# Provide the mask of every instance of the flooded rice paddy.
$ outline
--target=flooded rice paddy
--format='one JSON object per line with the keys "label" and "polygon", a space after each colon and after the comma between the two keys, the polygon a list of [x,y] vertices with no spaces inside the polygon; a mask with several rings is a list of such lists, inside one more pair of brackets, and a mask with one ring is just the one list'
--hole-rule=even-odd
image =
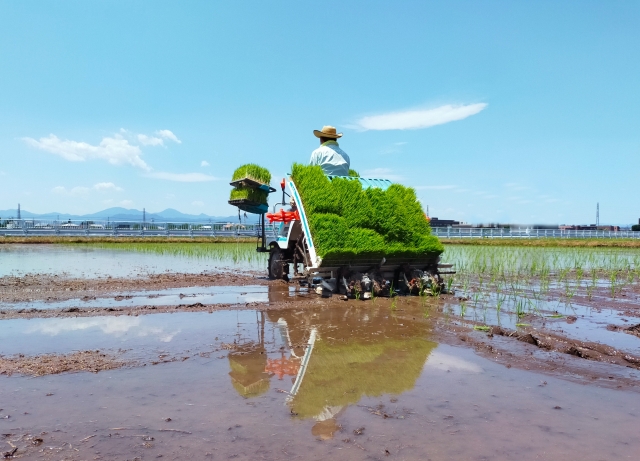
{"label": "flooded rice paddy", "polygon": [[262,270],[266,262],[266,255],[255,252],[255,246],[248,244],[221,243],[209,244],[204,243],[184,244],[134,244],[102,243],[93,245],[72,244],[58,245],[0,245],[0,277],[31,274],[58,274],[73,277],[93,278],[110,276],[115,277],[140,276],[167,272],[186,273],[197,273],[214,270]]}
{"label": "flooded rice paddy", "polygon": [[[11,246],[0,246],[2,274],[0,283],[0,419],[0,454],[17,459],[321,459],[484,460],[531,459],[636,459],[640,449],[640,327],[639,253],[631,251],[517,249],[448,246],[443,259],[457,264],[458,273],[447,280],[453,294],[359,301],[320,297],[295,284],[267,281],[251,246],[182,251],[178,248]],[[77,267],[91,260],[104,263],[100,271]]]}

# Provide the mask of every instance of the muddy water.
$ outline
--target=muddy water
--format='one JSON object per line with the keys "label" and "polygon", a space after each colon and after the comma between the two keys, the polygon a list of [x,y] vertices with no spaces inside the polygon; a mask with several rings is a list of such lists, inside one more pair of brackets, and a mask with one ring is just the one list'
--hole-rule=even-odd
{"label": "muddy water", "polygon": [[[114,307],[123,308],[139,306],[169,306],[184,303],[201,303],[209,305],[221,304],[264,303],[269,301],[268,286],[246,285],[241,287],[227,286],[193,287],[185,287],[160,290],[138,291],[129,291],[124,294],[113,297],[94,297],[82,299],[74,298],[62,301],[37,301],[18,303],[6,303],[1,306],[6,310],[35,309],[54,310],[78,307],[87,308],[107,308]],[[303,296],[309,293],[305,290],[296,290],[293,286],[288,288],[288,296]],[[287,296],[283,291],[283,297]]]}
{"label": "muddy water", "polygon": [[[30,459],[146,459],[156,458],[193,459],[388,459],[632,459],[639,452],[640,400],[635,392],[586,386],[494,363],[465,348],[437,343],[430,320],[414,321],[413,313],[364,303],[305,310],[162,314],[137,317],[3,321],[1,354],[63,352],[81,348],[125,348],[141,362],[137,366],[104,372],[55,375],[34,379],[16,376],[0,379],[0,433],[19,450],[15,453]],[[153,365],[145,359],[159,354],[189,356],[188,360]]]}
{"label": "muddy water", "polygon": [[613,331],[607,327],[614,326],[622,328],[638,322],[638,318],[622,315],[620,310],[604,308],[596,309],[592,306],[587,306],[575,303],[569,304],[543,300],[537,301],[535,310],[528,311],[524,316],[520,317],[511,306],[507,305],[499,310],[495,308],[495,296],[488,296],[484,303],[474,306],[473,302],[460,302],[455,299],[445,303],[443,307],[443,312],[451,316],[451,320],[473,327],[475,325],[496,325],[511,329],[515,329],[521,326],[532,326],[536,328],[561,333],[567,337],[583,341],[593,341],[612,346],[620,350],[640,355],[640,337],[628,334],[622,334],[618,331]]}
{"label": "muddy water", "polygon": [[165,272],[196,273],[218,270],[263,270],[265,262],[258,258],[253,261],[234,261],[232,256],[216,255],[210,258],[204,257],[195,258],[186,256],[117,250],[74,245],[31,245],[9,244],[0,246],[0,276],[32,274],[57,274],[69,276],[90,278],[110,276],[115,277],[127,277],[161,273]]}
{"label": "muddy water", "polygon": [[[246,286],[213,286],[176,277],[170,285],[138,283],[112,293],[108,289],[69,294],[67,285],[59,285],[43,299],[0,305],[3,311],[40,308],[47,311],[0,321],[0,356],[33,358],[47,353],[71,358],[76,351],[98,351],[123,362],[125,367],[92,373],[85,371],[34,377],[16,375],[0,377],[0,456],[6,451],[24,459],[317,459],[330,457],[349,460],[372,459],[442,460],[455,459],[582,459],[587,460],[636,459],[640,449],[639,367],[616,364],[608,356],[584,358],[506,337],[473,330],[473,326],[500,325],[509,329],[530,331],[542,337],[547,332],[609,345],[619,351],[640,355],[639,338],[607,327],[621,328],[638,322],[636,297],[606,300],[606,285],[589,300],[576,296],[574,303],[565,303],[552,293],[520,316],[515,313],[516,300],[527,300],[526,293],[504,303],[500,312],[494,294],[484,294],[473,309],[473,301],[446,295],[439,299],[401,298],[365,302],[322,299],[292,285],[241,281]],[[75,277],[129,277],[166,271],[199,274],[204,270],[236,271],[245,267],[229,261],[95,249],[47,246],[0,253],[2,274],[37,273],[66,274]],[[141,305],[167,308],[160,313],[137,315]],[[43,288],[26,277],[16,290]],[[201,312],[188,312],[180,305],[203,303]],[[81,308],[106,309],[89,317]]]}

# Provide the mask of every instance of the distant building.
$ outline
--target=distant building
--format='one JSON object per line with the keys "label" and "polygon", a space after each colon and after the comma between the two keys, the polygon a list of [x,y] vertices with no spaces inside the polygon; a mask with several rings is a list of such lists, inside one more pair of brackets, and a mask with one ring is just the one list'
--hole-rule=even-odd
{"label": "distant building", "polygon": [[583,230],[594,231],[599,230],[612,231],[616,232],[620,230],[620,226],[606,225],[602,225],[598,226],[594,224],[589,225],[560,225],[559,228],[561,230]]}
{"label": "distant building", "polygon": [[458,221],[445,219],[441,220],[436,217],[431,217],[430,219],[430,223],[431,227],[447,227],[451,226],[451,227],[460,225],[461,223]]}

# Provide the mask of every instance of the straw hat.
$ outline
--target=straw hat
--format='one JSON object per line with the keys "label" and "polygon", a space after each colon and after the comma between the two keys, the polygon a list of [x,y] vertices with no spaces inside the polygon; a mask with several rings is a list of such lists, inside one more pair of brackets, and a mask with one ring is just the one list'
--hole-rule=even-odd
{"label": "straw hat", "polygon": [[327,138],[331,138],[336,139],[342,137],[343,133],[339,133],[335,132],[337,131],[335,127],[331,126],[324,126],[321,131],[317,130],[312,131],[316,137],[320,138],[322,137]]}

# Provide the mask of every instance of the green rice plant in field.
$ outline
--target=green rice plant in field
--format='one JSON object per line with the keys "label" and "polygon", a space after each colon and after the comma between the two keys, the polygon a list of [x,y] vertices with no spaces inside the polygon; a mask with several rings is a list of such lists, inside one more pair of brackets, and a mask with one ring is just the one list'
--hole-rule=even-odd
{"label": "green rice plant in field", "polygon": [[231,190],[230,196],[230,200],[235,200],[244,199],[259,203],[266,204],[267,202],[268,193],[262,190],[244,187],[236,187]]}
{"label": "green rice plant in field", "polygon": [[357,171],[353,169],[349,169],[349,176],[352,177],[360,177],[360,175]]}
{"label": "green rice plant in field", "polygon": [[636,274],[635,278],[640,277],[640,249],[634,248],[600,248],[493,246],[447,245],[443,258],[446,262],[454,264],[458,272],[479,275],[490,273],[493,280],[501,277],[514,278],[537,277],[541,279],[551,277],[566,278],[574,273],[577,279],[582,279],[585,273],[603,272],[631,270]]}
{"label": "green rice plant in field", "polygon": [[450,293],[455,279],[455,276],[452,275],[452,276],[448,278],[446,284],[447,282],[447,292]]}
{"label": "green rice plant in field", "polygon": [[614,299],[615,298],[616,290],[617,277],[617,273],[615,272],[611,272],[610,277],[610,287],[611,295]]}
{"label": "green rice plant in field", "polygon": [[524,304],[523,300],[519,299],[516,301],[515,308],[515,312],[518,318],[519,318],[525,315]]}
{"label": "green rice plant in field", "polygon": [[271,173],[267,169],[255,164],[246,164],[237,168],[234,172],[232,176],[232,181],[233,181],[245,178],[253,179],[253,180],[266,185],[269,185],[271,181]]}
{"label": "green rice plant in field", "polygon": [[329,180],[320,167],[294,164],[292,168],[292,177],[301,196],[318,253],[324,260],[353,260],[358,258],[377,259],[393,257],[410,259],[415,258],[437,258],[445,249],[436,237],[431,235],[429,224],[413,190],[396,184],[392,185],[385,191],[375,188],[363,189],[359,181],[340,178]]}
{"label": "green rice plant in field", "polygon": [[237,243],[160,243],[150,240],[140,243],[102,243],[88,244],[82,245],[96,248],[100,248],[112,250],[129,251],[190,258],[203,260],[228,261],[235,263],[250,263],[266,261],[266,254],[255,252],[255,242],[247,243],[243,242]]}

